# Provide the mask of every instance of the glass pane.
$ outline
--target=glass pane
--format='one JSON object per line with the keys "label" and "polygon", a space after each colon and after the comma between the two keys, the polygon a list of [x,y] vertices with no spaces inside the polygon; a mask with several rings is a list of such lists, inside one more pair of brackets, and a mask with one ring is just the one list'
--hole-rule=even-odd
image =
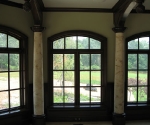
{"label": "glass pane", "polygon": [[80,54],[80,70],[85,70],[90,69],[90,54]]}
{"label": "glass pane", "polygon": [[101,100],[100,94],[101,92],[101,88],[99,87],[92,87],[91,90],[91,102],[100,102]]}
{"label": "glass pane", "polygon": [[85,90],[85,86],[84,88],[80,88],[80,103],[87,103],[88,102],[89,104],[90,100],[90,90],[89,92],[90,88],[88,86]]}
{"label": "glass pane", "polygon": [[9,59],[10,63],[9,65],[10,71],[18,71],[19,69],[19,54],[10,54],[9,57],[10,61]]}
{"label": "glass pane", "polygon": [[64,38],[60,39],[59,39],[53,42],[53,49],[64,49]]}
{"label": "glass pane", "polygon": [[128,86],[137,86],[137,72],[135,71],[128,71]]}
{"label": "glass pane", "polygon": [[132,41],[128,42],[128,49],[138,49],[138,39],[134,39],[136,40],[130,40]]}
{"label": "glass pane", "polygon": [[20,87],[20,81],[19,72],[10,72],[10,89],[15,89]]}
{"label": "glass pane", "polygon": [[147,91],[147,87],[138,87],[138,99],[139,103],[141,101],[147,101],[147,97],[148,93]]}
{"label": "glass pane", "polygon": [[138,72],[138,84],[141,85],[147,85],[148,83],[148,75],[147,71],[142,71]]}
{"label": "glass pane", "polygon": [[127,93],[128,97],[128,102],[133,102],[137,101],[137,88],[135,87],[128,87]]}
{"label": "glass pane", "polygon": [[74,54],[64,54],[64,69],[67,70],[73,70],[74,68]]}
{"label": "glass pane", "polygon": [[91,71],[91,84],[94,86],[100,86],[101,84],[101,72],[99,71]]}
{"label": "glass pane", "polygon": [[97,40],[90,38],[90,49],[101,49],[101,42]]}
{"label": "glass pane", "polygon": [[13,37],[9,36],[8,37],[8,48],[19,48],[19,40]]}
{"label": "glass pane", "polygon": [[0,71],[8,71],[8,54],[6,54],[0,53]]}
{"label": "glass pane", "polygon": [[138,55],[139,59],[139,64],[138,62],[139,69],[148,69],[148,54],[140,54]]}
{"label": "glass pane", "polygon": [[64,71],[64,85],[67,86],[74,86],[74,71]]}
{"label": "glass pane", "polygon": [[90,84],[90,72],[88,71],[80,71],[80,86],[89,86]]}
{"label": "glass pane", "polygon": [[63,86],[64,82],[63,84],[63,71],[53,71],[53,86]]}
{"label": "glass pane", "polygon": [[63,54],[53,54],[53,69],[56,70],[62,70],[63,68]]}
{"label": "glass pane", "polygon": [[137,69],[137,54],[128,54],[128,69]]}
{"label": "glass pane", "polygon": [[0,48],[3,47],[5,47],[6,49],[7,45],[7,35],[6,34],[0,33]]}
{"label": "glass pane", "polygon": [[78,49],[89,49],[89,44],[88,37],[86,37],[78,36]]}
{"label": "glass pane", "polygon": [[141,37],[143,38],[139,38],[139,49],[149,49],[149,37]]}
{"label": "glass pane", "polygon": [[74,88],[65,88],[65,103],[74,103],[75,99],[74,98]]}
{"label": "glass pane", "polygon": [[8,92],[0,92],[0,111],[1,109],[5,109],[9,108],[8,96]]}
{"label": "glass pane", "polygon": [[64,96],[63,91],[64,91],[63,88],[54,88],[53,101],[55,103],[63,103],[63,94]]}
{"label": "glass pane", "polygon": [[20,91],[18,90],[13,90],[15,91],[10,91],[10,106],[11,108],[14,107],[20,106]]}
{"label": "glass pane", "polygon": [[65,45],[66,49],[76,49],[77,48],[76,45],[77,39],[76,41],[77,37],[75,36],[71,37],[66,37],[66,44]]}
{"label": "glass pane", "polygon": [[91,54],[91,70],[100,70],[101,68],[101,54]]}
{"label": "glass pane", "polygon": [[8,90],[8,73],[0,73],[0,90]]}

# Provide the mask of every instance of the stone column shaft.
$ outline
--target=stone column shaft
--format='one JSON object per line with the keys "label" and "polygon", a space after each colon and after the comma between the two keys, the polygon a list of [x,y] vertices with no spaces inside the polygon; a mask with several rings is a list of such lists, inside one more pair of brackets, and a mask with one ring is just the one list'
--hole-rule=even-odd
{"label": "stone column shaft", "polygon": [[123,114],[124,112],[124,86],[125,82],[124,79],[125,81],[124,76],[125,76],[124,69],[125,71],[124,66],[124,35],[123,37],[124,33],[120,32],[118,33],[116,33],[116,38],[115,53],[115,74],[114,83],[115,81],[114,90],[114,113],[119,114]]}
{"label": "stone column shaft", "polygon": [[43,115],[44,113],[44,94],[43,89],[44,91],[43,84],[43,48],[42,41],[43,43],[42,38],[42,32],[34,32],[34,53],[33,58],[34,56],[33,65],[33,89],[34,105],[34,115]]}

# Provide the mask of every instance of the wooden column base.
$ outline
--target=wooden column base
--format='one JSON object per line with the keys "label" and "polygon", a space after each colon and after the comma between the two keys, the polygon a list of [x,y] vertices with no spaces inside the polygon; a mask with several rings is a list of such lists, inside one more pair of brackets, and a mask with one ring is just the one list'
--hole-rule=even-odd
{"label": "wooden column base", "polygon": [[112,120],[113,124],[114,125],[125,125],[125,113],[121,114],[120,114],[113,113],[113,122]]}
{"label": "wooden column base", "polygon": [[33,115],[33,125],[46,125],[45,120],[45,115]]}

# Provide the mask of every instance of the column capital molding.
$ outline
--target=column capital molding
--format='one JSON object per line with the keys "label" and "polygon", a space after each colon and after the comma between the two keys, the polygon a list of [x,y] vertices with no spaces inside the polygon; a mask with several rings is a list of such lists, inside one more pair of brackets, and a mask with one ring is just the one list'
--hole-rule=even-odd
{"label": "column capital molding", "polygon": [[126,29],[126,27],[115,27],[111,29],[116,33],[120,33],[119,32],[123,33]]}
{"label": "column capital molding", "polygon": [[34,32],[41,32],[46,29],[44,28],[46,27],[43,27],[39,25],[33,25],[35,26],[31,27],[31,30]]}

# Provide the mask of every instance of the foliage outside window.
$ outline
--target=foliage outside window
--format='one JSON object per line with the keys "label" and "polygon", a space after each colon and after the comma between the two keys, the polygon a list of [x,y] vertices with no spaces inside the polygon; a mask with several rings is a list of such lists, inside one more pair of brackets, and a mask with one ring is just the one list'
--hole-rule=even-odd
{"label": "foliage outside window", "polygon": [[50,77],[49,81],[54,84],[50,84],[51,88],[51,93],[50,97],[51,101],[51,104],[60,105],[80,105],[84,104],[97,105],[101,104],[103,96],[103,91],[105,79],[105,75],[104,77],[105,71],[104,64],[106,63],[104,57],[105,53],[105,49],[104,48],[106,44],[106,40],[98,39],[93,38],[95,37],[91,37],[86,34],[82,35],[77,35],[73,33],[73,34],[69,35],[64,33],[65,34],[61,37],[63,38],[57,37],[53,37],[49,38],[49,64],[51,64],[49,69],[52,69],[50,73],[49,72]]}
{"label": "foliage outside window", "polygon": [[26,77],[25,73],[26,69],[25,60],[25,52],[26,54],[25,47],[25,42],[21,37],[19,33],[17,37],[14,36],[15,32],[13,29],[13,36],[11,36],[11,28],[10,31],[5,31],[5,29],[4,27],[0,27],[0,111],[8,111],[14,109],[23,107],[25,104],[25,87]]}
{"label": "foliage outside window", "polygon": [[140,34],[142,35],[137,35],[127,39],[127,57],[126,59],[128,60],[126,65],[127,69],[126,75],[127,81],[127,87],[126,85],[127,93],[127,102],[130,103],[146,103],[148,102],[149,94],[149,88],[150,80],[149,82],[150,74],[150,70],[149,72],[150,65],[149,59],[150,61],[150,36],[146,34]]}

